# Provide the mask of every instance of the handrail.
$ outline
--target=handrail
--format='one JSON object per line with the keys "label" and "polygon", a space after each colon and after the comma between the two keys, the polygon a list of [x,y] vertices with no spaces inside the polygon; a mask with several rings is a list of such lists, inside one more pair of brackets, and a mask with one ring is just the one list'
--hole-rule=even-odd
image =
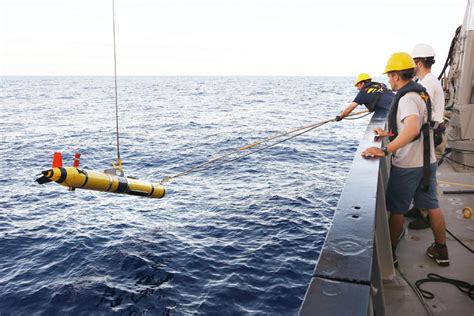
{"label": "handrail", "polygon": [[380,146],[380,142],[374,139],[373,129],[377,127],[384,128],[385,124],[386,113],[376,113],[372,118],[361,140],[357,150],[334,216],[332,225],[328,233],[300,310],[300,315],[369,315],[375,312],[379,315],[384,315],[382,279],[391,279],[395,276],[392,260],[385,205],[385,189],[388,177],[388,158],[374,159],[365,159],[361,157],[362,150],[372,146]]}

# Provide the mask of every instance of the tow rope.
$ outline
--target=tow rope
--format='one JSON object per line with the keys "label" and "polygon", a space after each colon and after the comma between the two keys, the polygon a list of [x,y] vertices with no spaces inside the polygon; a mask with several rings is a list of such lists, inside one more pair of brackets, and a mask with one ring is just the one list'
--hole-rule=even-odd
{"label": "tow rope", "polygon": [[[332,118],[287,131],[255,142],[238,148],[230,150],[230,152],[220,155],[205,162],[190,168],[184,171],[171,176],[165,177],[158,184],[163,184],[179,177],[204,170],[238,160],[277,145],[313,130],[330,122],[336,121],[336,119]],[[242,154],[242,151],[267,143],[271,141],[289,135],[290,136],[274,142],[262,147],[246,153]],[[371,113],[360,115],[368,112],[368,109],[347,115],[355,118],[350,119],[359,119]]]}

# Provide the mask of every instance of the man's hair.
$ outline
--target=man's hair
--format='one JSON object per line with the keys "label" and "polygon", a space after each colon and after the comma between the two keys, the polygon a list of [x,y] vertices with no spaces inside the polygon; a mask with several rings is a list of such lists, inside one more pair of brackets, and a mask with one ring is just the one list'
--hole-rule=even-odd
{"label": "man's hair", "polygon": [[414,61],[417,62],[421,62],[425,68],[430,69],[435,62],[435,61],[434,57],[428,57],[424,58],[414,58]]}
{"label": "man's hair", "polygon": [[364,80],[358,83],[362,83],[364,85],[367,83],[372,82],[372,79],[366,79],[368,80]]}
{"label": "man's hair", "polygon": [[389,73],[397,74],[403,79],[401,80],[407,81],[413,79],[415,76],[415,69],[413,68],[410,69],[397,71],[393,71]]}

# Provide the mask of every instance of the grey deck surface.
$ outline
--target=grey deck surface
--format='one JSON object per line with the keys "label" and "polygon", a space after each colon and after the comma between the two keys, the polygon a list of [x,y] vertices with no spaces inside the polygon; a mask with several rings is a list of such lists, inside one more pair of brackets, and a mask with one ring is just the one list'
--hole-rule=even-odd
{"label": "grey deck surface", "polygon": [[[425,278],[428,273],[435,273],[445,277],[462,280],[474,284],[474,254],[470,252],[447,233],[447,242],[450,260],[450,267],[440,267],[425,254],[427,248],[433,241],[432,232],[430,228],[422,230],[406,230],[406,234],[399,244],[397,251],[401,271],[413,285],[417,280]],[[444,212],[448,229],[461,240],[472,249],[474,249],[474,215],[469,219],[464,219],[461,212],[464,206],[474,207],[474,194],[443,194],[443,191],[454,190],[473,190],[473,187],[459,186],[452,184],[443,184],[441,181],[463,184],[474,185],[474,173],[460,173],[455,171],[446,161],[438,169],[437,178],[440,182],[438,186],[438,195],[440,206]],[[474,315],[474,301],[460,291],[453,285],[445,283],[426,283],[421,286],[435,295],[434,299],[424,299],[434,315],[448,315],[453,316]],[[394,280],[384,282],[384,293],[387,315],[428,315],[416,295],[397,271],[397,275]]]}

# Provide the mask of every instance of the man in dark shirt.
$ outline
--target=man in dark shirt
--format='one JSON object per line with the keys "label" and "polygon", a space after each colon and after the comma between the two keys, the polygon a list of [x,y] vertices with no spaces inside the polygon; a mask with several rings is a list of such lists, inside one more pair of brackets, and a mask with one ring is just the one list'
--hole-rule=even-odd
{"label": "man in dark shirt", "polygon": [[361,104],[365,105],[370,112],[378,112],[383,111],[386,115],[390,108],[394,95],[394,94],[391,90],[387,88],[385,84],[372,81],[372,78],[367,73],[360,73],[356,79],[355,86],[359,91],[352,103],[351,103],[336,117],[336,121],[340,121],[354,110],[357,106]]}

